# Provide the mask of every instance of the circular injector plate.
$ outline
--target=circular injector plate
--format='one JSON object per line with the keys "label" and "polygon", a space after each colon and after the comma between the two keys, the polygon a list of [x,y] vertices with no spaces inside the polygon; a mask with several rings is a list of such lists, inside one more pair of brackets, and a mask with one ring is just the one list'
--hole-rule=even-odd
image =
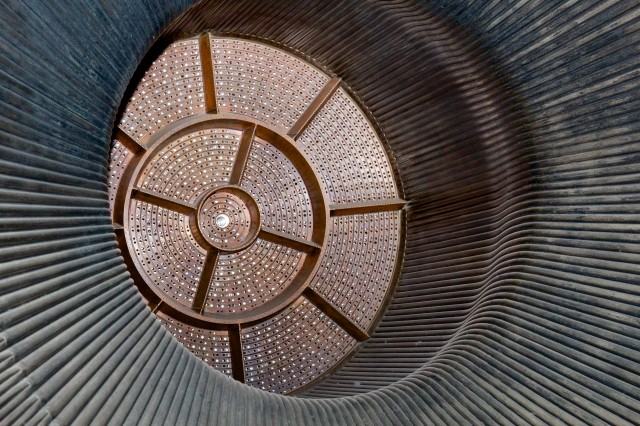
{"label": "circular injector plate", "polygon": [[304,388],[339,364],[369,336],[393,290],[402,260],[404,219],[402,194],[394,169],[377,131],[341,82],[286,51],[254,41],[231,37],[216,37],[206,34],[175,41],[153,62],[134,91],[115,130],[109,176],[111,210],[120,248],[139,291],[165,326],[185,347],[211,366],[247,384],[272,392],[289,393]]}

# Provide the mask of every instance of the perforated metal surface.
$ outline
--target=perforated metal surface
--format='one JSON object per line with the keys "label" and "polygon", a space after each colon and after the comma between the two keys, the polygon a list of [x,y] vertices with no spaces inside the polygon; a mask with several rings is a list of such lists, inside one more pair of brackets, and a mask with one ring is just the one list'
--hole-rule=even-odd
{"label": "perforated metal surface", "polygon": [[205,261],[206,253],[196,242],[189,228],[189,222],[187,217],[171,210],[145,202],[135,200],[130,209],[129,223],[136,224],[128,229],[132,245],[135,249],[135,256],[141,269],[151,283],[178,303],[189,305],[193,302],[198,281]]}
{"label": "perforated metal surface", "polygon": [[203,36],[175,42],[149,68],[129,103],[114,136],[109,183],[112,213],[124,257],[141,292],[165,325],[182,344],[214,368],[261,389],[287,394],[310,383],[342,361],[368,335],[392,288],[402,256],[403,201],[382,143],[364,114],[336,80],[287,52],[249,40]]}
{"label": "perforated metal surface", "polygon": [[329,369],[344,356],[357,342],[319,309],[307,300],[300,298],[284,311],[275,317],[255,326],[248,327],[242,331],[243,349],[245,355],[246,383],[264,390],[270,390],[283,393],[300,387]]}
{"label": "perforated metal surface", "polygon": [[394,198],[398,196],[397,188],[394,182],[393,173],[381,144],[370,143],[377,139],[373,129],[363,113],[343,89],[339,89],[326,104],[298,139],[301,149],[313,162],[320,175],[332,203],[340,203],[359,202]]}
{"label": "perforated metal surface", "polygon": [[[401,244],[400,233],[402,222],[401,214],[397,212],[371,213],[373,214],[335,217],[331,220],[326,250],[320,262],[321,266],[309,285],[343,312],[363,329],[369,329],[380,306],[383,302],[388,289],[387,285],[393,278],[397,261],[396,256]],[[363,292],[363,283],[366,283],[366,291]]]}
{"label": "perforated metal surface", "polygon": [[179,41],[170,45],[148,70],[129,101],[124,114],[119,124],[120,128],[132,137],[139,141],[144,141],[151,135],[174,121],[196,114],[204,112],[204,99],[202,73],[197,39],[192,38]]}
{"label": "perforated metal surface", "polygon": [[218,102],[218,112],[246,115],[273,126],[284,132],[288,131],[297,121],[328,81],[329,77],[292,55],[284,54],[281,50],[262,44],[246,40],[231,38],[213,38],[211,45],[215,78],[216,98]]}
{"label": "perforated metal surface", "polygon": [[254,309],[273,298],[284,291],[300,271],[303,265],[305,255],[298,251],[259,239],[247,249],[237,253],[221,254],[218,260],[207,299],[205,311],[210,312],[239,312]]}
{"label": "perforated metal surface", "polygon": [[284,154],[265,141],[255,138],[253,146],[241,184],[258,202],[263,219],[265,225],[282,232],[302,238],[310,238],[312,233],[313,219],[310,198],[305,186],[303,178],[291,162]]}
{"label": "perforated metal surface", "polygon": [[231,169],[239,146],[241,131],[230,129],[203,129],[178,138],[159,151],[140,174],[140,187],[185,202],[194,203],[198,196],[212,187],[228,183]]}
{"label": "perforated metal surface", "polygon": [[197,356],[212,367],[225,374],[232,375],[231,365],[230,346],[227,331],[219,330],[210,330],[194,327],[171,318],[160,315],[160,321],[176,339]]}

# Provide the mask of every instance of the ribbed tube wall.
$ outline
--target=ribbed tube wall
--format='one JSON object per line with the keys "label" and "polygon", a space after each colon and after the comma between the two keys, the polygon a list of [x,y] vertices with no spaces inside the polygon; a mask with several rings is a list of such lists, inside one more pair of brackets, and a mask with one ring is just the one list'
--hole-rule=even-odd
{"label": "ribbed tube wall", "polygon": [[[188,11],[189,1],[138,0],[65,2],[13,1],[3,2],[1,39],[0,252],[0,423],[299,425],[370,424],[637,424],[640,417],[640,214],[640,70],[638,66],[640,7],[633,1],[362,1],[207,1]],[[406,257],[397,290],[373,337],[346,363],[299,398],[269,394],[238,383],[212,370],[179,345],[163,328],[140,299],[118,252],[109,217],[105,176],[111,129],[124,93],[149,47],[159,38],[207,30],[255,37],[298,52],[344,81],[370,113],[391,147],[409,203]]]}

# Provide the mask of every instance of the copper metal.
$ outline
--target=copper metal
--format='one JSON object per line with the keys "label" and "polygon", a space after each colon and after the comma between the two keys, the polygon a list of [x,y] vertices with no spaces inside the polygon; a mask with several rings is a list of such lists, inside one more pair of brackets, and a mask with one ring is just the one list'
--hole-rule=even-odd
{"label": "copper metal", "polygon": [[[328,213],[322,189],[308,161],[295,147],[292,141],[255,122],[247,122],[237,117],[204,114],[175,122],[152,137],[148,149],[136,164],[128,182],[130,198],[156,206],[153,210],[125,199],[123,204],[125,229],[135,229],[132,237],[127,240],[128,252],[136,254],[131,258],[159,298],[165,298],[164,309],[172,308],[182,313],[180,320],[189,324],[189,315],[199,320],[216,324],[238,324],[254,321],[279,311],[302,293],[307,279],[315,270],[325,236]],[[294,235],[278,238],[296,247],[303,246],[308,253],[307,247],[317,245],[321,249],[302,256],[287,256],[290,260],[279,262],[289,265],[301,263],[296,274],[284,279],[281,274],[277,277],[288,285],[272,288],[277,294],[257,306],[239,306],[229,310],[228,303],[221,302],[221,309],[200,313],[201,307],[194,305],[195,291],[203,285],[191,274],[178,293],[187,296],[166,298],[168,284],[159,281],[153,276],[176,256],[170,250],[153,251],[141,256],[141,251],[156,235],[141,233],[140,219],[148,227],[170,228],[172,235],[181,235],[173,244],[185,258],[172,266],[175,275],[187,264],[187,270],[208,270],[207,251],[216,250],[222,254],[237,252],[248,247],[256,239],[258,232],[263,235],[274,235],[269,228],[261,229],[260,209],[249,193],[242,188],[212,181],[211,186],[201,184],[211,172],[196,168],[192,173],[176,165],[166,165],[168,157],[178,163],[199,149],[203,131],[216,129],[224,134],[243,131],[254,127],[258,140],[269,140],[270,144],[284,154],[303,179],[313,223],[309,241],[303,243]],[[240,218],[234,236],[212,233],[211,217],[207,220],[205,210],[210,202],[212,207],[220,194],[229,201],[224,205],[232,207],[218,211]],[[269,248],[269,257],[275,256],[274,248]],[[254,258],[264,258],[264,254],[254,254]],[[218,166],[215,161],[210,163],[215,170]],[[167,281],[168,277],[161,277],[160,281]],[[183,215],[184,220],[173,215]],[[272,266],[271,271],[280,271]]]}
{"label": "copper metal", "polygon": [[178,41],[170,45],[163,53],[151,66],[134,92],[128,103],[118,127],[140,144],[144,144],[150,136],[167,125],[177,120],[197,114],[206,112],[200,58],[199,43],[197,37]]}
{"label": "copper metal", "polygon": [[336,78],[331,78],[325,86],[289,131],[288,135],[296,140],[307,127],[335,92],[340,86],[340,79]]}
{"label": "copper metal", "polygon": [[213,59],[211,53],[210,35],[207,32],[199,37],[199,49],[201,65],[203,88],[205,104],[205,111],[208,113],[217,113],[217,105],[215,89],[213,66]]}
{"label": "copper metal", "polygon": [[135,140],[126,133],[119,128],[117,128],[114,137],[118,142],[124,146],[127,150],[133,154],[137,154],[139,151],[146,149],[139,142]]}
{"label": "copper metal", "polygon": [[[111,205],[118,240],[134,280],[154,311],[181,342],[210,365],[241,381],[269,390],[286,393],[308,384],[337,364],[361,342],[367,339],[396,279],[402,250],[402,198],[381,142],[363,113],[340,86],[340,82],[286,52],[249,40],[203,36],[175,42],[155,61],[131,99],[119,128],[114,133],[110,180]],[[225,360],[215,362],[204,348],[224,345]],[[295,333],[296,344],[288,344],[286,334]]]}
{"label": "copper metal", "polygon": [[181,343],[197,356],[212,367],[227,375],[232,376],[232,353],[229,333],[225,330],[211,330],[194,327],[176,320],[161,313],[156,313],[160,319],[161,322],[174,336]]}
{"label": "copper metal", "polygon": [[307,287],[303,294],[307,300],[308,300],[321,310],[331,319],[340,326],[355,339],[359,341],[363,341],[368,339],[369,335],[356,324],[355,324],[321,295],[315,292],[311,287]]}
{"label": "copper metal", "polygon": [[250,129],[244,130],[236,156],[235,162],[228,182],[233,185],[239,185],[246,167],[253,141],[255,137],[256,126],[252,126]]}
{"label": "copper metal", "polygon": [[[246,248],[255,241],[261,228],[261,219],[258,205],[251,195],[238,186],[230,185],[215,188],[203,194],[194,213],[190,215],[191,225],[197,228],[196,234],[204,239],[197,241],[204,247],[210,246],[214,249],[226,252],[236,252]],[[219,223],[218,218],[225,220]]]}
{"label": "copper metal", "polygon": [[329,81],[329,77],[303,60],[267,45],[237,38],[223,37],[213,37],[211,44],[212,51],[216,94],[219,112],[241,114],[251,117],[275,128],[284,134],[288,132]]}
{"label": "copper metal", "polygon": [[335,366],[358,343],[350,335],[312,303],[302,296],[277,316],[257,324],[243,327],[241,335],[245,362],[246,383],[261,389],[283,393],[287,393],[308,383],[310,379],[318,376]]}
{"label": "copper metal", "polygon": [[242,352],[241,329],[239,325],[231,325],[228,331],[231,355],[232,375],[233,378],[241,382],[245,382],[244,359]]}
{"label": "copper metal", "polygon": [[372,213],[390,211],[396,211],[402,209],[406,203],[404,200],[398,199],[393,200],[380,200],[364,202],[359,202],[343,204],[336,204],[330,205],[331,216],[341,216],[359,214]]}

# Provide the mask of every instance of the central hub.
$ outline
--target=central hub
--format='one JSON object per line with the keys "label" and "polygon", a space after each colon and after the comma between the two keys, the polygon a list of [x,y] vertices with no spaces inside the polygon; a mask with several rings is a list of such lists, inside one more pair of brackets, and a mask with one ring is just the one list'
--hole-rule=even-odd
{"label": "central hub", "polygon": [[216,218],[216,224],[220,229],[224,229],[228,227],[230,223],[230,217],[225,214],[219,214]]}
{"label": "central hub", "polygon": [[260,211],[256,202],[251,195],[241,188],[236,186],[222,186],[204,193],[198,204],[196,219],[197,230],[205,243],[225,252],[236,252],[249,246],[257,237],[261,223]]}

